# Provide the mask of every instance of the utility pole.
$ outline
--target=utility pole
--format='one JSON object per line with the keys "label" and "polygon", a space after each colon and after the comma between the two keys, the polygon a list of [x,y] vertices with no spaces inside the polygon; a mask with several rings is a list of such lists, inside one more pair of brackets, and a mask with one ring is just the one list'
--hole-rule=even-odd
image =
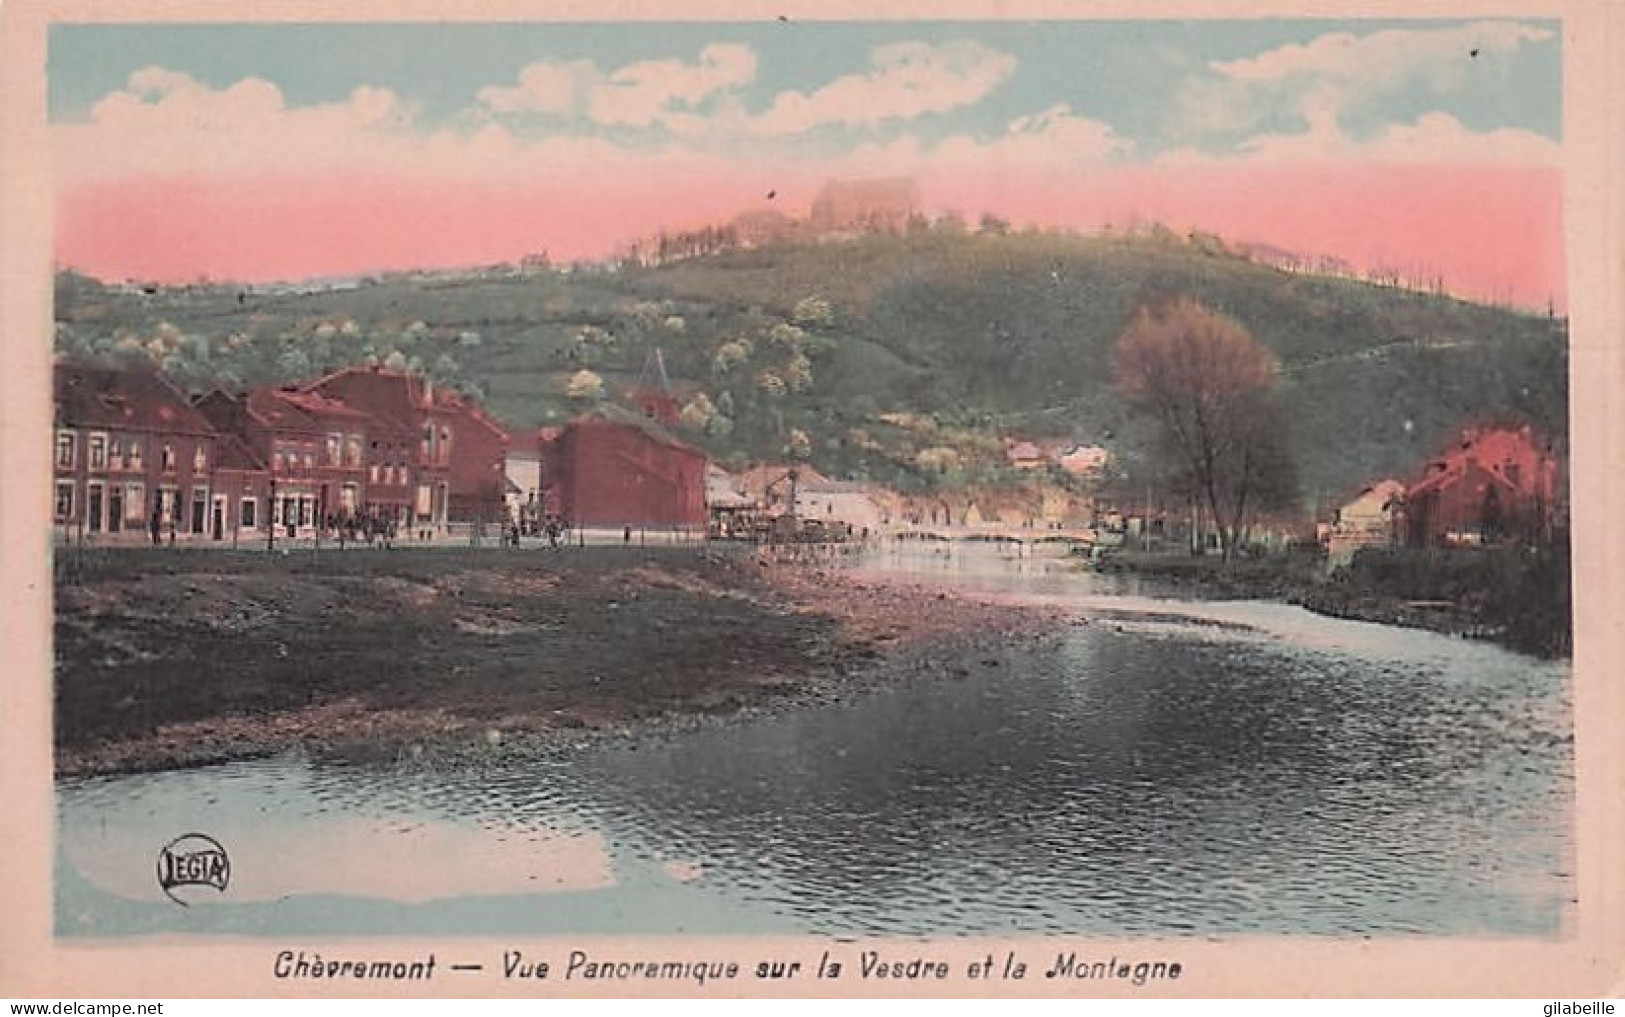
{"label": "utility pole", "polygon": [[1142,552],[1149,552],[1150,544],[1149,539],[1152,504],[1151,486],[1149,480],[1146,484],[1145,493],[1144,510],[1142,514],[1142,525],[1141,529],[1142,543]]}
{"label": "utility pole", "polygon": [[275,472],[269,472],[269,502],[266,515],[267,537],[267,553],[274,553],[275,532],[279,521],[277,509],[277,484]]}

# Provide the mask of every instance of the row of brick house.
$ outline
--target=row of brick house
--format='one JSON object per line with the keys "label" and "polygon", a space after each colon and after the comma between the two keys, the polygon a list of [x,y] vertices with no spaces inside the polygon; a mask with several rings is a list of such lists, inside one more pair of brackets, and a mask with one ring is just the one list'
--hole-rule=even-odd
{"label": "row of brick house", "polygon": [[420,377],[371,367],[348,368],[312,382],[238,392],[214,391],[192,400],[157,372],[61,361],[55,367],[53,519],[66,538],[117,541],[155,539],[225,540],[264,534],[269,526],[281,534],[312,537],[321,527],[368,520],[393,524],[399,532],[435,530],[452,522],[496,520],[501,512],[506,434],[479,406]]}

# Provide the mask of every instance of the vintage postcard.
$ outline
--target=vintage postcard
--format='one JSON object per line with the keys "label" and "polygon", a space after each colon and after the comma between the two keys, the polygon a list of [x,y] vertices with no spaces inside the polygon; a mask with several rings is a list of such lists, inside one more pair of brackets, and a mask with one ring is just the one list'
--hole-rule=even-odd
{"label": "vintage postcard", "polygon": [[1604,2],[1329,5],[987,3],[782,6],[79,3],[31,0],[0,11],[4,36],[4,775],[8,806],[0,991],[13,996],[1289,995],[1618,996],[1625,982],[1619,601],[1620,336],[1618,18]]}

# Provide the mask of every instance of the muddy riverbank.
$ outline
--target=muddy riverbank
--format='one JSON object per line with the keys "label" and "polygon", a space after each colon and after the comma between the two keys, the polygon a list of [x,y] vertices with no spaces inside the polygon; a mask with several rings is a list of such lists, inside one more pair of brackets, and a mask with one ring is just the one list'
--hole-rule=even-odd
{"label": "muddy riverbank", "polygon": [[61,775],[169,769],[300,749],[318,755],[466,754],[542,748],[635,729],[829,699],[896,674],[951,673],[961,660],[1039,636],[1056,618],[929,589],[861,581],[825,565],[766,563],[747,553],[690,548],[588,548],[560,552],[442,549],[267,555],[261,553],[149,550],[61,556],[56,567],[56,761]]}
{"label": "muddy riverbank", "polygon": [[1491,642],[1545,659],[1566,657],[1573,651],[1569,562],[1566,544],[1541,549],[1513,548],[1414,551],[1403,549],[1363,551],[1342,569],[1329,574],[1320,558],[1280,556],[1237,560],[1222,565],[1217,557],[1124,553],[1105,556],[1090,566],[1103,573],[1144,576],[1195,596],[1223,599],[1260,599],[1291,603],[1330,617],[1381,623]]}

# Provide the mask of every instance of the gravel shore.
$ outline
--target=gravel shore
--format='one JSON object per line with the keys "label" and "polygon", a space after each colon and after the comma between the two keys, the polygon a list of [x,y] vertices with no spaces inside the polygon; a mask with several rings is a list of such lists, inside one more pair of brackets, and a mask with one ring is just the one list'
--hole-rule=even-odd
{"label": "gravel shore", "polygon": [[895,676],[954,672],[960,661],[1040,638],[1061,620],[1052,613],[983,602],[931,589],[858,580],[834,564],[766,562],[743,548],[575,548],[565,552],[445,549],[276,556],[250,552],[122,551],[58,559],[56,588],[56,766],[62,776],[186,767],[294,750],[348,756],[462,755],[557,749],[596,737],[663,729],[834,699]]}

